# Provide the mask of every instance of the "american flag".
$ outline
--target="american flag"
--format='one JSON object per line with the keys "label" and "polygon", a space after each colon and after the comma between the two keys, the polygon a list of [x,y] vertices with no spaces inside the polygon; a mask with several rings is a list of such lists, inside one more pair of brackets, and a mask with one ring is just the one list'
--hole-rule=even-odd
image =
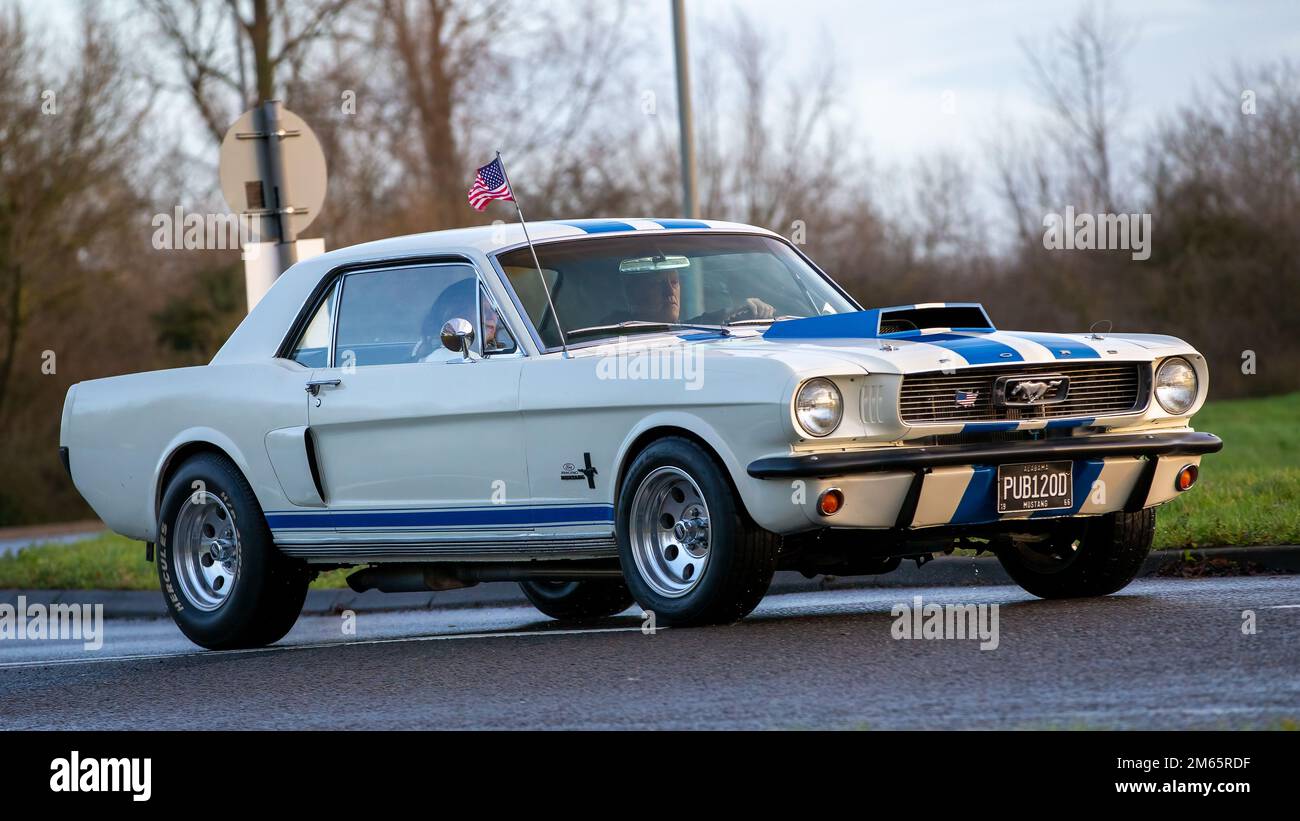
{"label": "american flag", "polygon": [[955,404],[959,407],[973,407],[977,400],[979,395],[979,391],[970,391],[970,392],[958,390],[955,395]]}
{"label": "american flag", "polygon": [[493,200],[514,201],[513,195],[506,180],[504,171],[499,157],[488,164],[478,169],[475,180],[468,192],[468,199],[470,204],[475,210],[482,211],[486,208],[487,203]]}

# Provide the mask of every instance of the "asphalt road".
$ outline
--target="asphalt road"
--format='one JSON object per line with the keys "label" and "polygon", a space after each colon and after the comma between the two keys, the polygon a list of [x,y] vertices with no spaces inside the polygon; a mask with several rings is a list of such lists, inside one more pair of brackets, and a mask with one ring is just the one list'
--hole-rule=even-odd
{"label": "asphalt road", "polygon": [[[86,652],[78,641],[0,641],[0,729],[405,728],[1271,728],[1300,721],[1300,575],[1182,580],[1144,579],[1103,600],[1041,602],[1013,587],[856,589],[772,596],[746,621],[727,627],[663,630],[645,636],[637,610],[593,628],[567,629],[524,607],[359,614],[354,635],[343,634],[341,617],[305,617],[277,647],[257,651],[214,653],[198,651],[167,621],[109,621],[102,650]],[[928,604],[998,604],[998,647],[981,651],[979,639],[899,640],[892,637],[893,607],[917,595]],[[1255,612],[1255,635],[1242,634],[1244,610]]]}

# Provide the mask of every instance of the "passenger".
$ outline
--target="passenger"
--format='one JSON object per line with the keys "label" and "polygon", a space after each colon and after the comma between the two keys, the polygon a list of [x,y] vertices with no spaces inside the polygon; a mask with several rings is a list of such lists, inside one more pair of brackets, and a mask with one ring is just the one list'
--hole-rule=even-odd
{"label": "passenger", "polygon": [[[412,360],[430,362],[446,361],[452,355],[441,344],[441,331],[446,322],[455,318],[461,318],[470,322],[475,328],[476,335],[481,335],[476,344],[480,350],[490,353],[505,347],[498,340],[499,317],[472,277],[457,282],[446,288],[427,312],[421,325],[421,338],[412,351]],[[479,293],[479,308],[481,312],[481,322],[475,314],[475,293]]]}
{"label": "passenger", "polygon": [[485,293],[480,288],[480,314],[482,318],[482,349],[485,354],[508,349],[507,345],[498,338],[500,322],[499,316]]}

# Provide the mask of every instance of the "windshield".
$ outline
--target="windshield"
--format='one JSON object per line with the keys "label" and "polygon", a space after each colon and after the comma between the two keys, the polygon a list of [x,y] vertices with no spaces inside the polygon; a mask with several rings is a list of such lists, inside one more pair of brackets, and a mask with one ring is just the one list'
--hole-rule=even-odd
{"label": "windshield", "polygon": [[[571,341],[581,342],[678,326],[762,325],[775,319],[847,312],[856,309],[784,242],[760,235],[656,234],[596,238],[537,245],[536,251],[562,326]],[[499,255],[498,260],[547,348],[560,346],[560,337],[529,248],[525,247]]]}

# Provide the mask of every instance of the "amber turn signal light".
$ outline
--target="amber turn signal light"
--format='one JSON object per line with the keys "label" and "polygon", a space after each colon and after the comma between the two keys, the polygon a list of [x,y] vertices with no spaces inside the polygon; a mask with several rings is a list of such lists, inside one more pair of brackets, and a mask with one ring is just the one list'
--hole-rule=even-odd
{"label": "amber turn signal light", "polygon": [[839,488],[831,488],[824,491],[819,495],[817,503],[817,509],[820,515],[825,516],[829,516],[834,514],[842,508],[844,504],[844,494]]}
{"label": "amber turn signal light", "polygon": [[1186,465],[1177,473],[1176,486],[1179,491],[1185,491],[1189,489],[1196,483],[1200,471],[1196,465]]}

